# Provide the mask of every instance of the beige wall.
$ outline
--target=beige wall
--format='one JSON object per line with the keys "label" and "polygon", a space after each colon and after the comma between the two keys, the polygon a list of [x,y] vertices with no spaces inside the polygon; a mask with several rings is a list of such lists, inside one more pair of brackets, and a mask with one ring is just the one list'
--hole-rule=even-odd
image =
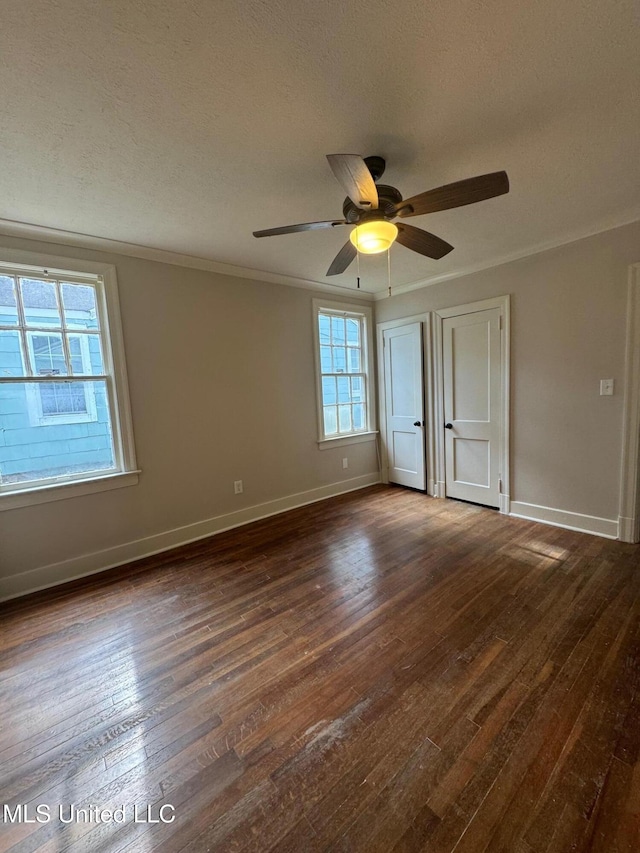
{"label": "beige wall", "polygon": [[[376,304],[377,322],[511,293],[512,324],[511,329],[511,500],[609,519],[618,519],[622,428],[626,299],[629,264],[640,261],[640,223],[636,223],[514,262],[385,300]],[[615,396],[599,397],[599,379],[615,378]]]}
{"label": "beige wall", "polygon": [[[0,245],[72,258],[77,257],[115,264],[117,270],[138,464],[143,473],[137,486],[0,512],[0,578],[21,573],[283,497],[379,471],[374,442],[322,451],[318,450],[312,327],[312,298],[323,294],[309,290],[253,281],[132,258],[2,236]],[[244,495],[234,496],[233,480],[244,480]],[[348,471],[341,468],[344,456],[350,461]]]}
{"label": "beige wall", "polygon": [[[283,497],[378,472],[375,446],[371,443],[323,451],[317,449],[311,302],[315,292],[60,245],[1,237],[0,245],[72,258],[79,257],[115,264],[117,268],[138,462],[143,471],[139,485],[0,513],[0,579],[104,550]],[[625,318],[628,265],[640,260],[640,222],[525,259],[376,303],[376,320],[382,321],[508,293],[512,295],[512,500],[615,520],[618,514],[622,422]],[[599,379],[613,377],[617,383],[614,397],[599,397]],[[233,495],[233,480],[244,480],[245,494]],[[349,470],[342,470],[342,456],[349,456]],[[74,574],[83,564],[75,560]]]}

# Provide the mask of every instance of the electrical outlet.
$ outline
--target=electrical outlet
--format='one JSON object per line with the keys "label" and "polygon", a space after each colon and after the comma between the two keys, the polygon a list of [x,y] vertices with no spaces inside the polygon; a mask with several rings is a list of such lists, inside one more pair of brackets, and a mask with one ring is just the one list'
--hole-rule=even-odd
{"label": "electrical outlet", "polygon": [[241,480],[236,480],[238,481],[234,481],[234,492],[236,495],[244,493],[243,492],[243,481]]}
{"label": "electrical outlet", "polygon": [[346,457],[342,459],[342,468],[344,469],[348,469],[348,458]]}
{"label": "electrical outlet", "polygon": [[600,395],[613,395],[614,391],[614,379],[601,379],[600,382]]}

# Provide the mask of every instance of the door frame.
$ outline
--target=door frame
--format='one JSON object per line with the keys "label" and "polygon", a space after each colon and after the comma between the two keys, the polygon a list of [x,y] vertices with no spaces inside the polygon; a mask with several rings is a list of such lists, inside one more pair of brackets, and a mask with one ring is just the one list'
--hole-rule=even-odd
{"label": "door frame", "polygon": [[618,529],[618,538],[626,542],[636,543],[640,541],[640,262],[629,266],[627,301],[623,426]]}
{"label": "door frame", "polygon": [[434,496],[442,498],[446,497],[445,465],[445,445],[443,432],[444,416],[443,328],[443,320],[452,317],[497,308],[501,310],[500,333],[500,366],[501,388],[499,459],[499,513],[510,514],[510,469],[509,460],[510,426],[509,416],[510,408],[510,295],[502,296],[437,310],[432,312],[433,370],[433,382],[429,394],[433,399],[432,403],[434,418],[431,422],[432,428],[430,441],[434,446],[434,467],[431,472],[435,474]]}
{"label": "door frame", "polygon": [[388,484],[388,455],[386,451],[387,446],[385,377],[384,342],[384,331],[397,328],[418,322],[422,323],[424,403],[425,407],[423,436],[426,447],[426,475],[427,493],[433,496],[435,491],[434,468],[435,464],[434,447],[431,438],[433,431],[433,405],[432,384],[429,380],[433,372],[433,354],[431,312],[418,314],[383,322],[377,323],[377,344],[379,419],[379,426],[381,441],[380,466],[382,483]]}

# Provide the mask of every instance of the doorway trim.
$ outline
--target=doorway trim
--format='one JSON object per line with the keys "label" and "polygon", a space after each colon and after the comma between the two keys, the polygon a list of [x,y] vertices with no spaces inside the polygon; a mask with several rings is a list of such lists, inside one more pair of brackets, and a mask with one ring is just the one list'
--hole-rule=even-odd
{"label": "doorway trim", "polygon": [[430,378],[433,372],[433,357],[431,312],[418,314],[378,323],[376,343],[379,411],[380,451],[380,460],[381,482],[388,484],[388,456],[386,452],[387,441],[386,420],[386,410],[384,348],[384,331],[397,328],[418,322],[422,323],[423,351],[423,373],[425,414],[425,427],[423,431],[426,447],[426,455],[427,493],[433,496],[435,491],[435,457],[432,436],[434,419],[432,385]]}
{"label": "doorway trim", "polygon": [[499,513],[510,514],[510,471],[509,460],[510,426],[509,422],[510,402],[510,295],[502,296],[437,310],[432,313],[433,369],[433,383],[428,395],[433,398],[432,405],[434,417],[431,422],[430,441],[434,446],[435,465],[432,470],[435,475],[434,496],[446,498],[445,468],[445,447],[442,426],[444,422],[443,330],[443,320],[452,317],[497,308],[501,311],[500,352],[501,399],[500,421],[499,473]]}
{"label": "doorway trim", "polygon": [[618,536],[622,541],[636,543],[640,541],[640,262],[629,266],[627,301],[626,337],[623,425],[618,530]]}

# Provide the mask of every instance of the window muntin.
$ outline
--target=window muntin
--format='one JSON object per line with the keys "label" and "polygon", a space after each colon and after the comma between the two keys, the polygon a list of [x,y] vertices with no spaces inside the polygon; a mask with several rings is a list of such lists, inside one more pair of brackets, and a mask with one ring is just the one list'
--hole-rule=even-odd
{"label": "window muntin", "polygon": [[370,416],[368,394],[367,351],[367,337],[366,318],[364,314],[334,310],[320,307],[317,311],[317,322],[320,382],[319,390],[321,413],[321,440],[351,436],[367,432],[370,428]]}
{"label": "window muntin", "polygon": [[51,484],[122,471],[114,418],[116,411],[113,377],[105,368],[111,362],[105,310],[101,278],[88,275],[87,280],[69,281],[66,277],[0,270],[0,493],[20,488]]}

